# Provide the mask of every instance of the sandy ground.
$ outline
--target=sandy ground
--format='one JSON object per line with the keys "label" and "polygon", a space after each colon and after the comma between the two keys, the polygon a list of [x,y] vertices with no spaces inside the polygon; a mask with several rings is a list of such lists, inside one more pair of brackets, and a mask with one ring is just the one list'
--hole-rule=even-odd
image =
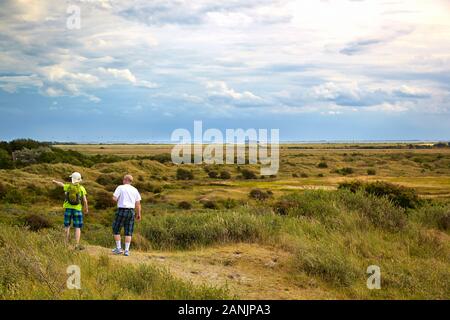
{"label": "sandy ground", "polygon": [[211,247],[188,251],[160,251],[144,252],[132,251],[129,257],[113,255],[110,249],[97,246],[90,246],[86,248],[88,253],[95,256],[104,254],[109,256],[115,261],[122,263],[128,263],[137,264],[144,263],[168,269],[174,276],[200,285],[203,284],[211,286],[227,286],[231,294],[242,299],[329,299],[336,298],[320,288],[314,281],[307,278],[297,279],[290,278],[288,259],[290,254],[282,250],[255,244],[241,244]]}

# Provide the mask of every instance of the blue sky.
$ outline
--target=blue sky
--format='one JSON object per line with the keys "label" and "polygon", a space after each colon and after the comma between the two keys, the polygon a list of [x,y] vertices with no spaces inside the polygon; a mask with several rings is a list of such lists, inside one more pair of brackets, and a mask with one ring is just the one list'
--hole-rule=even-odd
{"label": "blue sky", "polygon": [[[280,128],[280,140],[450,140],[450,2],[446,0],[297,0],[163,1],[67,0],[1,0],[0,19],[0,140],[27,137],[43,140],[76,141],[144,141],[169,140],[171,132],[178,128],[192,129],[194,120],[203,120],[203,128]],[[81,29],[67,29],[68,9],[73,4],[80,8]]]}

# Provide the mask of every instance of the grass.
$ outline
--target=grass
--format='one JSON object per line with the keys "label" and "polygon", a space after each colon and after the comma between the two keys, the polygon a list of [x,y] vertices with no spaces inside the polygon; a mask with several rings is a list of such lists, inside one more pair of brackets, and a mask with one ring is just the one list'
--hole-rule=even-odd
{"label": "grass", "polygon": [[[174,278],[168,271],[146,265],[132,266],[124,266],[112,262],[108,256],[102,256],[94,258],[84,253],[75,252],[67,248],[61,241],[61,236],[54,232],[44,232],[34,233],[19,227],[1,225],[0,252],[0,259],[2,263],[0,269],[0,299],[223,299],[229,296],[224,289],[204,286],[195,286],[191,283]],[[81,290],[69,290],[66,286],[67,277],[66,268],[70,265],[79,265],[81,272]]]}

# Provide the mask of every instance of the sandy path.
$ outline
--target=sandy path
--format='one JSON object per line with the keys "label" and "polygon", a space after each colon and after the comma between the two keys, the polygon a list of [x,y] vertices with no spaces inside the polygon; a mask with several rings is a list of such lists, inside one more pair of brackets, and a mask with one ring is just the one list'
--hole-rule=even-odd
{"label": "sandy path", "polygon": [[243,299],[314,299],[333,298],[330,294],[320,288],[313,281],[309,283],[303,283],[290,278],[289,263],[290,254],[284,251],[275,248],[253,244],[241,244],[211,247],[188,251],[160,251],[144,252],[132,251],[129,257],[113,255],[109,249],[98,246],[87,246],[87,252],[92,255],[97,256],[104,254],[121,263],[131,263],[135,264],[144,263],[166,268],[175,276],[182,279],[191,281],[196,284],[205,284],[215,286],[227,286],[231,294]]}

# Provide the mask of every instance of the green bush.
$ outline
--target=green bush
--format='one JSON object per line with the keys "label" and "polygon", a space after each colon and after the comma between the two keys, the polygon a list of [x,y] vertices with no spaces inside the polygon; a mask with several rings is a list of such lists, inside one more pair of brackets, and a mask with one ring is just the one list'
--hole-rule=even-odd
{"label": "green bush", "polygon": [[3,199],[7,191],[7,187],[3,184],[0,181],[0,199]]}
{"label": "green bush", "polygon": [[270,193],[267,191],[266,191],[256,188],[257,189],[252,189],[249,194],[249,197],[256,200],[261,201],[267,200],[267,199],[271,197],[271,193]]}
{"label": "green bush", "polygon": [[321,162],[316,166],[319,168],[328,168],[328,164],[325,162]]}
{"label": "green bush", "polygon": [[422,206],[411,211],[411,216],[412,220],[416,221],[421,224],[428,227],[446,231],[450,229],[450,205],[429,203]]}
{"label": "green bush", "polygon": [[354,173],[354,169],[350,167],[343,167],[345,168],[337,169],[336,168],[335,172],[345,176],[345,175],[349,175]]}
{"label": "green bush", "polygon": [[374,195],[378,197],[386,197],[396,205],[405,208],[415,208],[420,204],[420,200],[418,195],[415,189],[409,188],[402,186],[382,181],[370,182],[366,183],[355,180],[357,181],[346,182],[340,183],[338,189],[346,189],[355,192],[361,190],[369,194]]}
{"label": "green bush", "polygon": [[133,185],[139,190],[139,191],[157,193],[161,193],[163,190],[162,186],[160,185],[149,183],[142,182],[138,182]]}
{"label": "green bush", "polygon": [[252,171],[248,169],[242,169],[241,172],[243,178],[246,179],[257,179],[257,178],[256,174]]}
{"label": "green bush", "polygon": [[220,172],[220,179],[225,179],[223,180],[231,179],[231,173],[228,171],[223,170],[223,171]]}
{"label": "green bush", "polygon": [[6,151],[7,150],[1,149],[0,150],[0,169],[9,169],[13,168],[13,163],[11,154]]}
{"label": "green bush", "polygon": [[185,210],[190,210],[192,207],[191,203],[187,201],[182,201],[178,203],[178,208]]}
{"label": "green bush", "polygon": [[208,174],[209,178],[213,178],[214,179],[218,177],[219,175],[220,174],[216,171],[212,170],[208,172]]}
{"label": "green bush", "polygon": [[192,171],[182,168],[178,168],[176,172],[176,179],[179,180],[192,180],[194,179],[194,175]]}
{"label": "green bush", "polygon": [[208,200],[203,203],[203,207],[206,209],[218,209],[218,206],[216,202],[212,200]]}
{"label": "green bush", "polygon": [[377,181],[377,182],[365,184],[364,188],[365,192],[379,196],[385,196],[389,198],[392,202],[401,207],[406,208],[413,208],[417,206],[420,202],[419,197],[415,189],[405,187],[386,182],[381,181]]}
{"label": "green bush", "polygon": [[376,175],[376,170],[374,169],[367,169],[367,174],[370,175]]}
{"label": "green bush", "polygon": [[50,220],[45,216],[36,214],[30,214],[24,218],[24,224],[29,227],[30,230],[34,231],[38,231],[42,229],[51,228],[52,224]]}

